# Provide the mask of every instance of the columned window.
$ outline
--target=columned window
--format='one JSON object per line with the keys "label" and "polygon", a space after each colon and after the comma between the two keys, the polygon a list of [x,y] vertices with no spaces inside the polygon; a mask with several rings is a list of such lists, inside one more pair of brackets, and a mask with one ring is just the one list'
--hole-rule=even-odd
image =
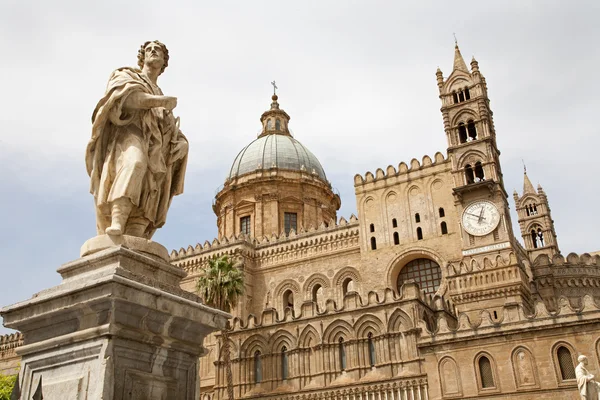
{"label": "columned window", "polygon": [[287,347],[283,345],[281,352],[281,372],[282,380],[287,380],[289,371],[288,370],[288,360]]}
{"label": "columned window", "polygon": [[262,380],[262,371],[261,358],[261,354],[259,350],[257,350],[254,354],[254,382],[259,384]]}
{"label": "columned window", "polygon": [[369,332],[367,342],[368,342],[369,360],[369,365],[374,368],[376,361],[376,356],[375,347],[372,336],[373,336],[371,332],[370,334]]}
{"label": "columned window", "polygon": [[344,339],[340,338],[338,342],[339,362],[341,372],[346,370],[346,356],[344,344]]}

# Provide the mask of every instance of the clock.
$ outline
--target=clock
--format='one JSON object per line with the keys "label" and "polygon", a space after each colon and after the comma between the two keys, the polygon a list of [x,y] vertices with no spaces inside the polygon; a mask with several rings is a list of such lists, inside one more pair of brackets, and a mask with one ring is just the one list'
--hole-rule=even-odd
{"label": "clock", "polygon": [[475,201],[467,206],[464,210],[462,216],[462,221],[463,227],[467,233],[476,236],[484,236],[492,232],[498,225],[500,221],[500,214],[498,209],[495,204],[489,201]]}

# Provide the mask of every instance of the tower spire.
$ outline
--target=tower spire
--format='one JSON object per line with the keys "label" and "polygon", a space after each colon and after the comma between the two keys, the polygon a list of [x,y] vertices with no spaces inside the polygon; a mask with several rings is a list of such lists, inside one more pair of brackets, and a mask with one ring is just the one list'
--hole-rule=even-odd
{"label": "tower spire", "polygon": [[453,70],[460,70],[468,73],[469,72],[465,62],[461,53],[455,35],[455,54],[454,59]]}
{"label": "tower spire", "polygon": [[523,195],[528,194],[535,194],[536,192],[529,178],[528,177],[525,164],[524,165],[524,178],[523,191]]}

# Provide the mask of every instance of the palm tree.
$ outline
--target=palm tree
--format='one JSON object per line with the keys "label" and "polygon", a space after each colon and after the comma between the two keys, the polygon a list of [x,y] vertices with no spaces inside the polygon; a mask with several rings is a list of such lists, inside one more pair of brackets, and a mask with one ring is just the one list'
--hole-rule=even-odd
{"label": "palm tree", "polygon": [[[226,255],[219,257],[215,257],[208,260],[208,264],[204,269],[204,274],[198,278],[197,285],[198,292],[207,305],[227,312],[231,311],[244,291],[244,276],[241,270],[236,267],[234,262]],[[229,336],[230,324],[222,331],[221,341],[222,339],[223,358],[226,370],[227,390],[229,400],[234,400],[233,385],[233,381],[231,368]]]}

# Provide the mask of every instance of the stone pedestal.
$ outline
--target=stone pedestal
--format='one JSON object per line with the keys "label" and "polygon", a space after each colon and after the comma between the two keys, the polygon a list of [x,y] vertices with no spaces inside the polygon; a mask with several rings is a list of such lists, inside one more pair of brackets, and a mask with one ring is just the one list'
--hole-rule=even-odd
{"label": "stone pedestal", "polygon": [[198,389],[198,358],[202,355],[204,338],[213,331],[224,328],[229,315],[201,304],[197,296],[179,288],[178,284],[185,274],[182,270],[169,264],[158,244],[148,241],[137,251],[124,245],[105,245],[109,238],[95,239],[101,246],[87,242],[81,253],[90,254],[57,269],[64,279],[60,285],[38,293],[29,300],[1,309],[5,326],[19,330],[24,334],[24,345],[17,350],[22,359],[19,379],[22,399],[31,399],[42,377],[42,391],[44,400],[91,399],[117,400],[126,399],[151,400],[181,399],[194,400]]}

